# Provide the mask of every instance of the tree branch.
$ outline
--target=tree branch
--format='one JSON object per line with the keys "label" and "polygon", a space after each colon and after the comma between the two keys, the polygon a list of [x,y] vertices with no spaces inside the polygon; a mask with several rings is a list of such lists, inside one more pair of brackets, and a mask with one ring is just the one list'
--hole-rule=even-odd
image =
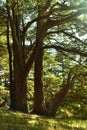
{"label": "tree branch", "polygon": [[26,33],[28,29],[33,23],[43,19],[47,19],[45,18],[49,17],[50,14],[48,14],[41,16],[37,17],[31,21],[29,21],[23,29],[22,34],[22,38],[24,38]]}
{"label": "tree branch", "polygon": [[87,66],[83,65],[85,64],[79,63],[80,62],[74,59],[74,58],[67,54],[63,51],[60,51],[60,53],[61,53],[66,57],[71,60],[79,64],[85,68],[87,69]]}
{"label": "tree branch", "polygon": [[71,53],[80,55],[86,57],[87,57],[87,53],[85,52],[84,54],[83,52],[76,49],[77,48],[73,48],[69,49],[71,48],[66,48],[59,46],[52,45],[50,46],[44,46],[43,49],[47,49],[52,48],[56,49],[57,51],[60,50]]}
{"label": "tree branch", "polygon": [[62,31],[65,35],[75,39],[76,40],[82,43],[85,43],[77,37],[71,34],[64,31]]}
{"label": "tree branch", "polygon": [[48,19],[46,23],[45,23],[48,27],[48,29],[54,27],[54,26],[58,26],[66,23],[66,22],[70,22],[76,19],[76,18],[82,14],[83,14],[87,13],[87,9],[82,9],[78,11],[79,12],[68,14],[70,15],[65,18],[62,18],[60,21],[59,19],[57,20]]}
{"label": "tree branch", "polygon": [[60,5],[60,9],[58,10],[62,11],[60,10],[64,11],[71,10],[76,10],[74,9],[78,10],[77,9],[87,8],[87,2],[83,2],[77,6],[69,6],[65,4],[60,4],[58,1],[58,5]]}

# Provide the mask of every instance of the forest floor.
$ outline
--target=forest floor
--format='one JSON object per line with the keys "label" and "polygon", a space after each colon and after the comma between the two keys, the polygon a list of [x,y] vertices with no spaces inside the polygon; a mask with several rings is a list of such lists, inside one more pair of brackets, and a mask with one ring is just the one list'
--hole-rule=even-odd
{"label": "forest floor", "polygon": [[[65,107],[61,107],[57,114],[55,118],[48,118],[44,116],[40,116],[31,114],[26,114],[18,112],[14,112],[9,110],[8,105],[4,105],[6,106],[0,108],[0,130],[87,130],[87,111],[85,111],[79,110],[78,113],[76,109],[74,113],[70,110]],[[0,88],[0,99],[1,99],[0,101],[4,99],[6,95],[7,98],[8,96],[8,91],[6,91],[2,88]]]}

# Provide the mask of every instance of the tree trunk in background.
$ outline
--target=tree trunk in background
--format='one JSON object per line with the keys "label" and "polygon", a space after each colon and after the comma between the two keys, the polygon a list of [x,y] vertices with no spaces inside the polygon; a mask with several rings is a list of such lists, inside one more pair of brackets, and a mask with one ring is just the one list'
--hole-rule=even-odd
{"label": "tree trunk in background", "polygon": [[42,78],[43,68],[42,64],[43,60],[43,51],[44,50],[40,49],[36,59],[35,60],[34,73],[35,71],[34,78],[34,108],[33,112],[39,114],[44,114],[43,103],[44,98],[43,91],[43,87]]}

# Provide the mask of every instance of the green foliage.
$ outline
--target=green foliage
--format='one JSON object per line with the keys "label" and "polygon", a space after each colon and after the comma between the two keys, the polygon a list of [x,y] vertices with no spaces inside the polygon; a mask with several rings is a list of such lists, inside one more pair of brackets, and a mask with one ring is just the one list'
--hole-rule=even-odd
{"label": "green foliage", "polygon": [[45,100],[49,100],[52,96],[53,95],[60,90],[60,86],[62,83],[62,79],[58,77],[54,76],[53,76],[49,74],[49,75],[44,76],[43,79],[44,90],[44,94]]}
{"label": "green foliage", "polygon": [[6,33],[6,24],[5,13],[6,13],[3,7],[0,6],[0,72],[3,72],[3,74],[0,74],[0,84],[2,84],[2,80],[3,81],[5,85],[5,78],[7,81],[8,77],[8,73],[9,69],[8,64],[8,53],[7,48]]}
{"label": "green foliage", "polygon": [[5,106],[2,106],[2,110],[3,108],[8,109],[10,104],[9,89],[8,91],[5,87],[1,86],[0,87],[0,104],[5,101],[7,102],[3,105]]}

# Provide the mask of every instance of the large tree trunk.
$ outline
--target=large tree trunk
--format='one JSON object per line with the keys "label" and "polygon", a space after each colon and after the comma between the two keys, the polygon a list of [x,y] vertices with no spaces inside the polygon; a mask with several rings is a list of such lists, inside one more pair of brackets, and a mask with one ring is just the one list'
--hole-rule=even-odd
{"label": "large tree trunk", "polygon": [[[36,40],[36,44],[40,45],[39,46],[38,54],[37,55],[35,59],[34,72],[34,106],[33,111],[34,113],[43,115],[44,113],[43,100],[44,102],[43,87],[42,78],[43,68],[42,64],[43,60],[43,51],[42,47],[44,38],[47,30],[47,26],[44,26],[44,20],[39,20],[38,22],[37,20],[37,25]],[[43,13],[44,12],[38,9],[38,17],[40,17]]]}
{"label": "large tree trunk", "polygon": [[42,63],[43,59],[42,61],[43,57],[43,51],[44,50],[40,49],[36,59],[35,60],[34,73],[35,71],[34,78],[34,108],[33,112],[39,114],[44,114],[43,103],[44,98],[43,91],[42,75],[42,69],[43,71]]}
{"label": "large tree trunk", "polygon": [[[27,94],[27,83],[26,81],[27,77],[28,76],[24,77],[25,70],[24,72],[24,66],[23,62],[24,64],[22,57],[23,56],[19,54],[21,54],[19,50],[19,53],[17,50],[16,52],[16,47],[14,43],[13,53],[14,51],[13,60],[13,83],[10,89],[10,92],[11,96],[10,94],[11,100],[11,109],[20,111],[24,112],[28,112],[27,103],[27,96],[26,98]],[[21,48],[20,49],[21,51]]]}
{"label": "large tree trunk", "polygon": [[11,100],[11,104],[10,105],[11,109],[15,110],[18,111],[16,110],[21,111],[27,113],[28,112],[27,101],[27,96],[26,98],[27,92],[27,87],[25,79],[24,81],[23,79],[21,75],[22,74],[18,74],[18,72],[15,76],[14,83],[13,81],[13,86],[11,86],[11,93],[10,91],[11,96],[10,94]]}

